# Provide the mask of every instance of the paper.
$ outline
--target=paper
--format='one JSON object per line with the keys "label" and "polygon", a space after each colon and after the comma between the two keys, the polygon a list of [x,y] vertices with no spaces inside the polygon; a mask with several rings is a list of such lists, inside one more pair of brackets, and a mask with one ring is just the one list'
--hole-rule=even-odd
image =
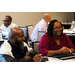
{"label": "paper", "polygon": [[71,34],[75,33],[75,32],[71,31],[73,30],[68,30],[67,29],[63,30],[63,33],[70,34]]}
{"label": "paper", "polygon": [[47,62],[75,62],[75,59],[73,59],[63,60],[57,59],[59,58],[48,57],[48,60],[50,61],[44,61]]}

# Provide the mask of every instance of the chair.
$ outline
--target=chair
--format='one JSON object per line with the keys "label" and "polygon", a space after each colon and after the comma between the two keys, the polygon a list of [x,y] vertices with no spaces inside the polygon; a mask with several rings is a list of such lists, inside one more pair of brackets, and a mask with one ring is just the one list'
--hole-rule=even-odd
{"label": "chair", "polygon": [[32,48],[37,52],[39,52],[39,45],[40,41],[35,41],[37,42],[32,42]]}
{"label": "chair", "polygon": [[18,27],[22,29],[24,33],[24,37],[27,37],[27,27]]}
{"label": "chair", "polygon": [[29,25],[25,27],[27,27],[27,37],[30,42],[31,40],[31,38],[30,38],[33,31],[33,25]]}
{"label": "chair", "polygon": [[40,31],[38,32],[37,41],[40,41],[42,36],[47,32],[44,31]]}
{"label": "chair", "polygon": [[18,27],[22,29],[24,33],[25,40],[24,43],[25,41],[28,45],[27,33],[27,27]]}

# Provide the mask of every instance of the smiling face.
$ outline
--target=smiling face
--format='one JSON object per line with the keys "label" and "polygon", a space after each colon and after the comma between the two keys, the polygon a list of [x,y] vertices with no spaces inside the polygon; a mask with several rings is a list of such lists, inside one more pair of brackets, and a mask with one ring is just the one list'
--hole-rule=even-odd
{"label": "smiling face", "polygon": [[25,40],[23,31],[19,31],[17,35],[15,37],[15,45],[18,45],[23,44],[24,40]]}
{"label": "smiling face", "polygon": [[53,28],[53,35],[56,36],[60,36],[62,33],[63,29],[62,28],[62,24],[61,26],[60,22],[55,22]]}
{"label": "smiling face", "polygon": [[15,46],[21,45],[25,44],[23,42],[25,41],[24,34],[23,30],[17,27],[13,27],[10,29],[9,36],[9,40],[11,43],[11,44]]}

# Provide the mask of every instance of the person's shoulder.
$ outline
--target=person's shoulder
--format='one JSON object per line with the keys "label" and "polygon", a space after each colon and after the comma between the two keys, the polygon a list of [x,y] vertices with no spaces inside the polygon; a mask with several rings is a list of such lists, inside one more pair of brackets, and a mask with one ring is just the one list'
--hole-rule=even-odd
{"label": "person's shoulder", "polygon": [[3,44],[2,44],[0,49],[1,49],[0,53],[3,54],[7,54],[13,57],[14,57],[11,50],[12,50],[12,47],[10,43],[6,40],[5,40]]}
{"label": "person's shoulder", "polygon": [[63,36],[67,36],[64,32],[62,35]]}
{"label": "person's shoulder", "polygon": [[50,37],[46,32],[44,35],[45,36]]}
{"label": "person's shoulder", "polygon": [[44,20],[40,20],[37,24],[37,25],[41,25],[44,24],[43,21]]}
{"label": "person's shoulder", "polygon": [[4,26],[4,24],[0,25],[3,26]]}
{"label": "person's shoulder", "polygon": [[28,46],[26,42],[23,42],[24,46]]}
{"label": "person's shoulder", "polygon": [[47,33],[43,35],[42,38],[50,38],[50,37]]}
{"label": "person's shoulder", "polygon": [[68,37],[64,32],[61,37],[65,38],[69,38]]}
{"label": "person's shoulder", "polygon": [[3,45],[7,46],[11,44],[8,43],[8,40],[5,40],[2,45]]}
{"label": "person's shoulder", "polygon": [[11,23],[11,27],[18,27],[15,23]]}

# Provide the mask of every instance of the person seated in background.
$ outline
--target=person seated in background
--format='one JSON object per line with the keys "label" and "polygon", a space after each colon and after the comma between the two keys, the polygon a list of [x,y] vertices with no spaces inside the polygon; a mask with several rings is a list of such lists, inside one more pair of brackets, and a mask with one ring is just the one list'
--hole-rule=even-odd
{"label": "person seated in background", "polygon": [[[18,59],[15,61],[21,61],[19,60],[26,61],[32,61],[37,62],[35,61],[39,62],[41,58],[42,57],[38,54],[36,54],[33,58],[32,60],[30,56],[25,56],[26,52],[32,50],[32,48],[29,48],[27,44],[24,42],[25,38],[24,37],[24,33],[22,29],[16,27],[12,27],[10,30],[9,35],[9,40],[7,41],[3,41],[5,42],[1,45],[0,54],[8,55],[8,56]],[[11,59],[8,61],[12,61],[11,60],[13,61],[15,59]]]}
{"label": "person seated in background", "polygon": [[3,20],[3,23],[0,28],[2,31],[3,36],[4,36],[8,37],[8,33],[10,29],[10,28],[14,27],[18,27],[16,24],[12,23],[12,17],[8,15],[7,14]]}
{"label": "person seated in background", "polygon": [[49,14],[44,14],[43,19],[38,23],[37,24],[34,29],[31,35],[31,40],[32,42],[37,40],[38,32],[39,31],[47,31],[48,25],[49,21],[50,23],[51,17]]}
{"label": "person seated in background", "polygon": [[61,54],[67,54],[75,52],[74,51],[74,47],[69,37],[64,33],[63,34],[63,29],[61,23],[57,20],[52,20],[52,22],[51,20],[47,30],[47,33],[43,35],[40,41],[39,48],[39,53],[43,54],[41,55],[44,56],[51,56]]}

